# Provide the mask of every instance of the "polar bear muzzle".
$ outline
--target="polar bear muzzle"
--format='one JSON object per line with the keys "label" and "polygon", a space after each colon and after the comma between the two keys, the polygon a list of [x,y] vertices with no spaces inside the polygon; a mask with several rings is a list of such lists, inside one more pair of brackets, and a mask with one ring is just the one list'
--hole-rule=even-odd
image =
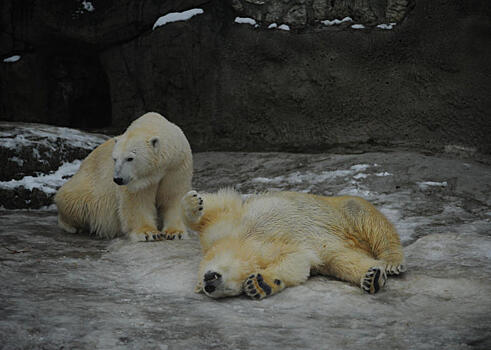
{"label": "polar bear muzzle", "polygon": [[222,283],[222,277],[219,273],[211,271],[207,271],[204,275],[203,282],[204,282],[204,286],[203,290],[204,290],[206,294],[210,295],[216,290],[218,285]]}

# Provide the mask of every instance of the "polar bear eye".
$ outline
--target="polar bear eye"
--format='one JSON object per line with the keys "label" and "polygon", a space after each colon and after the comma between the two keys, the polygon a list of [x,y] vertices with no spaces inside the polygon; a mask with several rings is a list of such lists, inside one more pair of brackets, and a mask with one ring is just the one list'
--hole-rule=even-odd
{"label": "polar bear eye", "polygon": [[130,162],[134,160],[134,158],[133,157],[129,157],[125,159],[127,160],[126,161]]}

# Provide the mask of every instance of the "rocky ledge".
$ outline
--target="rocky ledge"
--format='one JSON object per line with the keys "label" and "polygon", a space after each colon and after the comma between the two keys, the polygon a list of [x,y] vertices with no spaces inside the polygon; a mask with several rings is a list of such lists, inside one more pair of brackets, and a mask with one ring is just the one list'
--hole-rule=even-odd
{"label": "rocky ledge", "polygon": [[57,188],[77,170],[80,164],[80,160],[85,158],[95,147],[110,137],[104,135],[87,133],[73,129],[37,124],[0,122],[0,161],[3,165],[0,169],[0,206],[9,209],[29,208],[34,209],[50,205]]}

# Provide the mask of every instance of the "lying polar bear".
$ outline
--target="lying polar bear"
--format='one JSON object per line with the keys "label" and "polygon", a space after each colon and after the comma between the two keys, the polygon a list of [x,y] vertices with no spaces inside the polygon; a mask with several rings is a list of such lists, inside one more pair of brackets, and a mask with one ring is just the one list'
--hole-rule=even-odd
{"label": "lying polar bear", "polygon": [[238,295],[243,292],[254,299],[261,299],[306,281],[311,273],[327,275],[356,284],[369,293],[376,293],[385,285],[387,275],[396,275],[405,271],[403,253],[399,237],[392,224],[373,206],[362,198],[349,196],[337,197],[327,197],[291,192],[273,192],[249,197],[244,202],[239,193],[232,190],[222,190],[214,194],[200,194],[192,190],[182,198],[183,216],[187,225],[199,233],[204,256],[200,265],[198,282],[196,290],[214,298]]}
{"label": "lying polar bear", "polygon": [[[71,233],[83,230],[91,232],[102,238],[111,238],[124,233],[134,240],[153,240],[182,238],[186,230],[181,218],[180,202],[183,195],[190,190],[193,169],[191,149],[187,140],[180,128],[157,113],[147,113],[134,121],[123,134],[104,143],[89,154],[76,174],[60,188],[55,197],[55,202],[58,208],[58,222],[60,227]],[[163,225],[157,222],[159,216],[163,221]],[[157,229],[163,226],[163,234]]]}

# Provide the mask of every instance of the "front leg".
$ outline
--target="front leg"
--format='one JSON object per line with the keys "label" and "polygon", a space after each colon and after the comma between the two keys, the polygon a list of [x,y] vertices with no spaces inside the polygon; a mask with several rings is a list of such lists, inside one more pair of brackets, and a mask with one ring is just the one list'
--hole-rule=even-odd
{"label": "front leg", "polygon": [[314,253],[304,250],[299,251],[295,251],[280,255],[274,262],[262,270],[252,274],[244,281],[243,286],[244,293],[248,296],[254,299],[261,299],[280,292],[287,287],[296,286],[306,281],[310,273],[311,266],[316,264],[318,260]]}
{"label": "front leg", "polygon": [[119,197],[119,216],[123,231],[128,234],[129,238],[133,241],[151,241],[162,240],[163,234],[157,229],[156,222],[156,208],[153,201],[155,190],[155,188],[149,188],[136,192],[130,192],[122,188]]}
{"label": "front leg", "polygon": [[254,299],[261,299],[281,291],[285,288],[285,283],[281,280],[277,278],[270,276],[264,276],[260,273],[256,273],[251,275],[245,280],[243,285],[244,293],[248,296]]}
{"label": "front leg", "polygon": [[200,223],[203,215],[204,203],[202,197],[195,191],[193,190],[184,195],[181,201],[181,214],[183,219],[187,226],[196,231],[200,230],[199,229]]}
{"label": "front leg", "polygon": [[161,215],[162,215],[164,226],[163,230],[164,234],[164,238],[169,240],[180,239],[186,238],[187,234],[186,228],[183,222],[181,214],[181,204],[178,199],[173,199],[164,204]]}

